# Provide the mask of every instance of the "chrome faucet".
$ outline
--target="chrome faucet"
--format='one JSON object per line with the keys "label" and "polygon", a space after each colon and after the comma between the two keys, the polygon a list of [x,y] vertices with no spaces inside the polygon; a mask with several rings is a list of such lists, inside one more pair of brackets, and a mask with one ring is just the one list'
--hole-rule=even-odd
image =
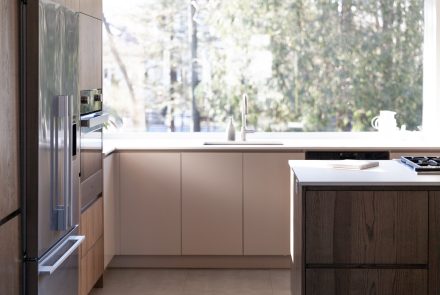
{"label": "chrome faucet", "polygon": [[241,139],[242,141],[246,141],[246,134],[249,133],[254,133],[255,131],[255,130],[247,128],[247,124],[248,104],[248,99],[247,94],[243,94],[242,101],[242,110],[241,108],[242,114],[242,120],[241,135]]}

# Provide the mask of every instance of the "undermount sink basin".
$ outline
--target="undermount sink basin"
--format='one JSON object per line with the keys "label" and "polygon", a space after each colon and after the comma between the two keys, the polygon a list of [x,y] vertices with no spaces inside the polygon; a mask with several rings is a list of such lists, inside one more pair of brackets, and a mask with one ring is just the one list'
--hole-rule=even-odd
{"label": "undermount sink basin", "polygon": [[213,141],[211,142],[204,142],[204,145],[283,145],[283,143],[282,142],[270,141]]}

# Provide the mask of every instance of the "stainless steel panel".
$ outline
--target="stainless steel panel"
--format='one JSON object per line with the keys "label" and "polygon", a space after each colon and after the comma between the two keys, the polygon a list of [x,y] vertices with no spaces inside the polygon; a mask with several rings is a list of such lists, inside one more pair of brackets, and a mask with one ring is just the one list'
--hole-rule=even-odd
{"label": "stainless steel panel", "polygon": [[38,264],[38,294],[47,295],[63,294],[64,295],[78,295],[79,268],[78,263],[79,259],[78,254],[78,247],[84,238],[78,238],[78,229],[76,228],[75,230],[58,244],[42,258]]}
{"label": "stainless steel panel", "polygon": [[99,128],[103,128],[105,123],[107,123],[109,118],[109,114],[105,113],[96,113],[88,115],[85,116],[81,116],[81,127],[85,127],[94,130]]}
{"label": "stainless steel panel", "polygon": [[68,232],[79,221],[78,194],[78,188],[73,186],[79,184],[75,177],[79,176],[79,156],[72,156],[75,149],[72,145],[73,138],[72,127],[75,122],[79,126],[78,56],[78,14],[58,4],[47,1],[39,1],[39,82],[39,134],[38,143],[39,147],[38,158],[38,208],[28,208],[28,210],[38,210],[38,256],[40,257]]}
{"label": "stainless steel panel", "polygon": [[90,132],[88,128],[83,128],[82,126],[81,131],[81,182],[83,182],[91,176],[97,172],[102,169],[102,129],[98,129],[94,131]]}
{"label": "stainless steel panel", "polygon": [[102,169],[101,169],[81,183],[80,191],[81,193],[81,210],[84,211],[88,206],[102,194],[103,188],[103,176]]}

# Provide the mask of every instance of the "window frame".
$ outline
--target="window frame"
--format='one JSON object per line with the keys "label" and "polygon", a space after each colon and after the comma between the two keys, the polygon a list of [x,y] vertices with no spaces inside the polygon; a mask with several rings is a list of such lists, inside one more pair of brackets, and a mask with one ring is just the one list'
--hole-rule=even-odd
{"label": "window frame", "polygon": [[423,69],[423,110],[422,121],[423,131],[428,132],[436,132],[440,123],[440,0],[425,0],[424,5],[424,18],[425,22],[424,31]]}

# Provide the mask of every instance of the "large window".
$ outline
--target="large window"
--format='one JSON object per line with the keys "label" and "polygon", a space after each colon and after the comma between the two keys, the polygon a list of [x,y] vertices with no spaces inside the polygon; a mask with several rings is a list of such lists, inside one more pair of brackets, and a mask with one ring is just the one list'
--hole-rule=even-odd
{"label": "large window", "polygon": [[233,116],[236,126],[240,127],[240,102],[242,94],[247,93],[249,98],[249,124],[259,131],[371,131],[370,120],[382,110],[396,110],[398,125],[406,124],[408,129],[415,130],[422,124],[423,78],[423,34],[424,26],[423,1],[419,0],[196,0],[104,0],[104,89],[106,105],[113,118],[113,125],[129,130],[154,132],[223,131],[228,117]]}

